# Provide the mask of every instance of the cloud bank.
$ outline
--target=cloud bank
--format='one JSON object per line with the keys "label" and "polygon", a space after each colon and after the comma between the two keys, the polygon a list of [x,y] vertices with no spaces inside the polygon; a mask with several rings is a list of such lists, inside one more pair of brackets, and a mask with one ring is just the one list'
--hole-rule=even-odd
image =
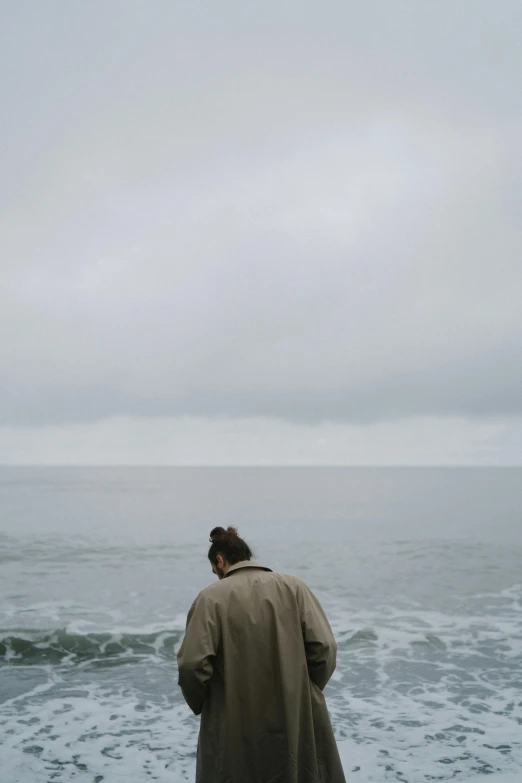
{"label": "cloud bank", "polygon": [[522,185],[519,81],[522,70],[520,4],[507,0],[501,8],[476,0],[456,4],[312,3],[267,4],[255,10],[238,3],[189,5],[125,3],[62,7],[26,2],[8,10],[2,32],[2,91],[7,130],[3,156],[0,289],[0,425],[9,429],[90,426],[120,418],[208,421],[227,419],[280,422],[289,427],[382,427],[421,420],[470,421],[480,429],[516,421],[522,414],[522,234],[518,207]]}

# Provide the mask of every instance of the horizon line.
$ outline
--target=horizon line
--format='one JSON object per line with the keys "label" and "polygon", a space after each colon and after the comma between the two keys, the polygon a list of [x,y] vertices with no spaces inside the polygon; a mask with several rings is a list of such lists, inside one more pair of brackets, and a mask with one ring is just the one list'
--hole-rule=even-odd
{"label": "horizon line", "polygon": [[392,469],[457,468],[522,468],[522,464],[511,463],[501,464],[446,463],[396,464],[325,464],[305,463],[279,464],[275,463],[257,464],[253,463],[243,464],[223,464],[177,463],[167,464],[145,463],[7,463],[0,462],[0,468],[152,468],[188,468],[217,469],[268,468],[266,469],[302,468],[325,469],[347,468],[354,469]]}

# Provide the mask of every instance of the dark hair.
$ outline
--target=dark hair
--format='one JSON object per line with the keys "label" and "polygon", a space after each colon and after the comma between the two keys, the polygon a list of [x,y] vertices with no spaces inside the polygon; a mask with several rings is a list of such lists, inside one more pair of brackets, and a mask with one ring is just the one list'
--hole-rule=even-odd
{"label": "dark hair", "polygon": [[211,531],[210,536],[211,545],[208,554],[208,558],[212,564],[217,565],[217,555],[221,554],[230,565],[233,565],[244,560],[250,560],[253,554],[246,542],[238,536],[238,532],[236,528],[228,526],[227,530],[221,527],[216,527]]}

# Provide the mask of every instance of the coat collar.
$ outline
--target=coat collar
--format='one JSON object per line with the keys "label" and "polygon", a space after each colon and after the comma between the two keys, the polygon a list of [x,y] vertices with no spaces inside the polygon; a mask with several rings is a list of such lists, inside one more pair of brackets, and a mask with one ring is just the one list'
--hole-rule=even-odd
{"label": "coat collar", "polygon": [[225,575],[225,578],[229,576],[233,572],[240,569],[247,568],[256,568],[261,569],[267,571],[271,571],[273,570],[262,565],[258,562],[253,560],[245,560],[237,563],[231,566],[230,567]]}

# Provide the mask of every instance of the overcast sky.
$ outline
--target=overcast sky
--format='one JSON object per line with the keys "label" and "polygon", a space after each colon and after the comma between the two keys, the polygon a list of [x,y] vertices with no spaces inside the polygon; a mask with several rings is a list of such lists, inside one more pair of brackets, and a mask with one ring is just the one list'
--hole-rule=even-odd
{"label": "overcast sky", "polygon": [[294,2],[95,0],[91,2],[22,0],[2,3],[0,34],[1,92],[0,463],[307,464],[522,464],[522,4],[517,0],[410,0]]}

